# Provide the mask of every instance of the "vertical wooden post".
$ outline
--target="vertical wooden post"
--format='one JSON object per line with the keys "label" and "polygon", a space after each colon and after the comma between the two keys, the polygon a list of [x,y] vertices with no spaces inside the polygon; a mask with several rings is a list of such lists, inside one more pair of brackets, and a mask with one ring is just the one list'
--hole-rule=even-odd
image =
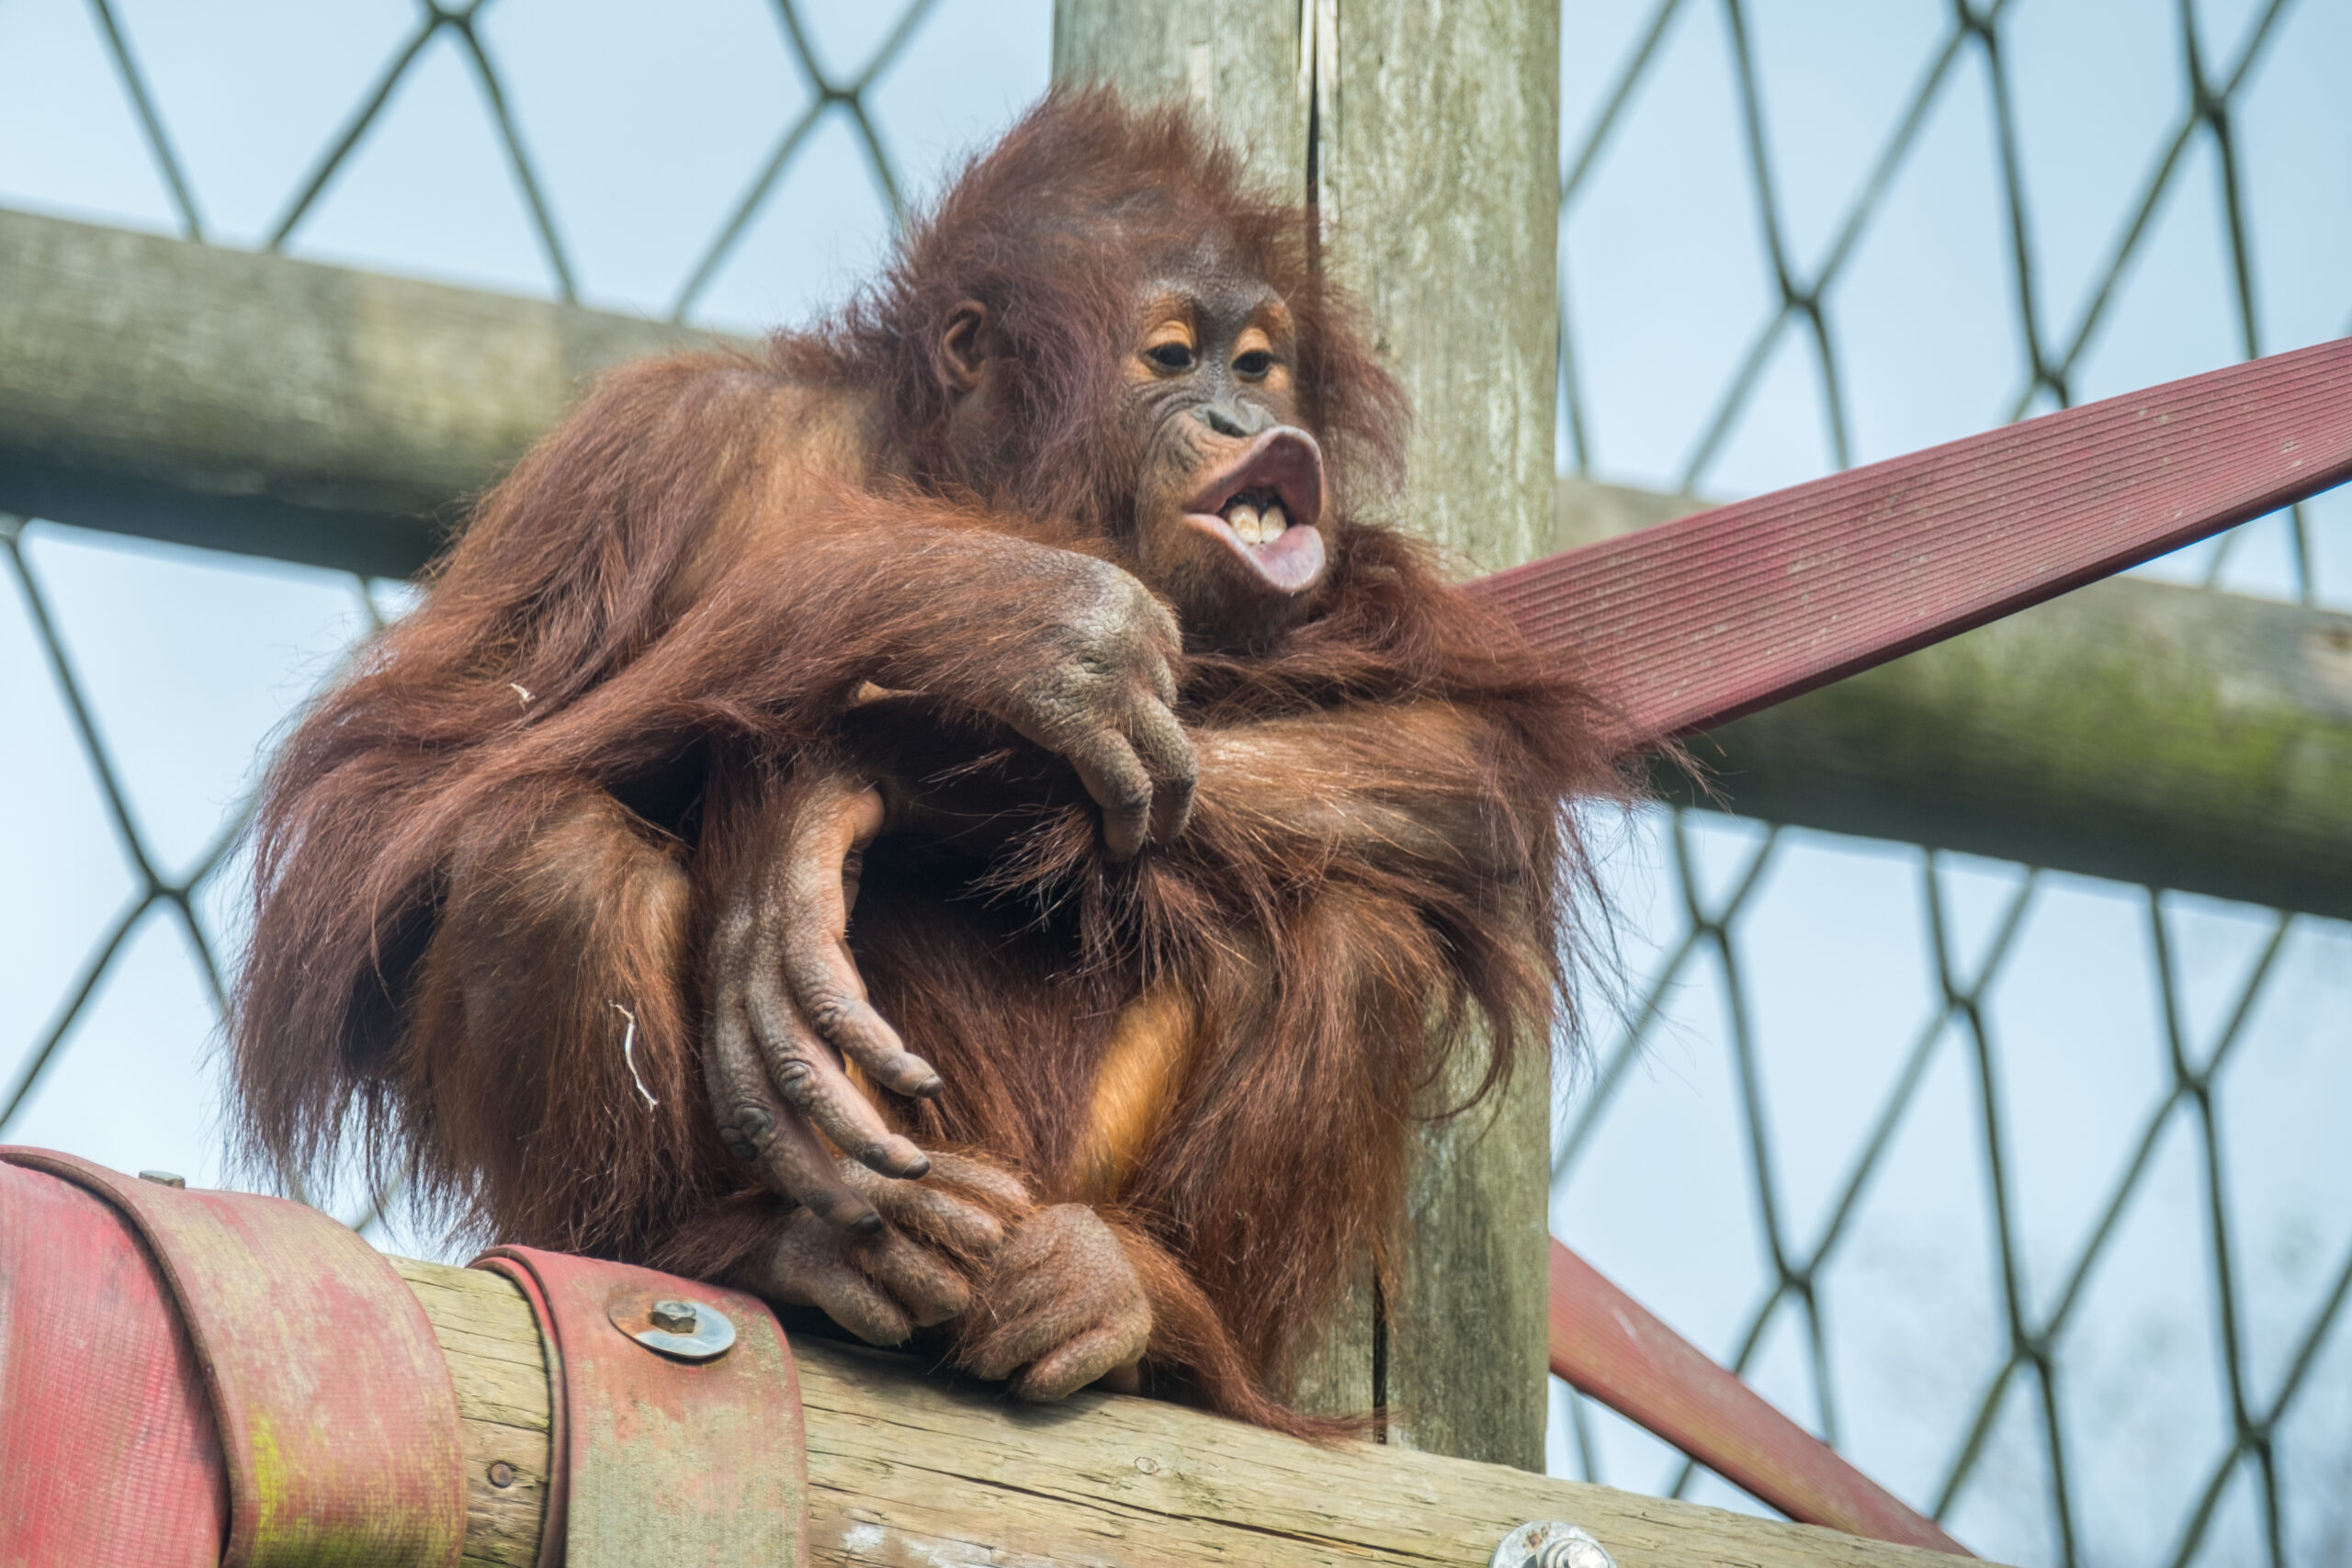
{"label": "vertical wooden post", "polygon": [[[1455,554],[1464,572],[1506,567],[1548,548],[1554,490],[1559,32],[1557,0],[1056,0],[1056,79],[1113,82],[1140,99],[1179,96],[1249,152],[1264,179],[1309,195],[1322,214],[1333,265],[1367,302],[1385,354],[1417,409],[1404,520]],[[1545,1267],[1549,1083],[1529,1073],[1498,1102],[1430,1127],[1415,1153],[1411,1239],[1395,1299],[1374,1314],[1366,1300],[1309,1371],[1300,1397],[1336,1409],[1386,1403],[1392,1439],[1411,1447],[1540,1470],[1546,1405]]]}

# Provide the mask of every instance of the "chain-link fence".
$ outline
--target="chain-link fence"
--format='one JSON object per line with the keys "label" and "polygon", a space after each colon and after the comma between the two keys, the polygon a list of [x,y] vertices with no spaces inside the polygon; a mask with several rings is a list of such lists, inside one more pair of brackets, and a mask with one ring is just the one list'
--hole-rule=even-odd
{"label": "chain-link fence", "polygon": [[[699,85],[719,88],[757,107],[712,128],[708,146],[671,149],[717,175],[756,138],[765,148],[706,219],[665,296],[650,300],[631,270],[644,246],[613,243],[611,200],[581,203],[607,226],[602,258],[626,279],[597,302],[755,330],[787,312],[773,275],[820,299],[854,244],[877,251],[902,204],[900,172],[876,125],[880,82],[915,64],[928,141],[916,152],[931,171],[1044,86],[1046,18],[909,0],[877,28],[861,8],[778,4],[663,21],[489,3],[351,7],[329,23],[254,6],[203,17],[95,1],[0,15],[0,51],[17,119],[0,139],[0,198],[130,220],[199,240],[222,238],[176,107],[200,122],[238,218],[227,237],[255,248],[439,272],[579,299],[589,271],[558,216],[567,171],[577,192],[608,171],[534,152],[533,101],[556,126],[613,119],[612,104],[634,103],[628,131],[653,138]],[[35,834],[13,854],[11,886],[72,896],[100,881],[68,780],[85,785],[130,886],[73,964],[57,964],[55,910],[18,906],[20,998],[52,990],[43,977],[72,974],[0,1093],[0,1128],[28,1137],[67,1045],[125,988],[131,1012],[164,1012],[180,1044],[212,1035],[225,998],[227,941],[242,925],[236,857],[257,744],[340,650],[381,625],[401,587],[347,579],[322,619],[321,573],[236,567],[198,553],[114,550],[84,531],[0,514],[0,547],[22,603],[0,722],[35,765],[19,776],[17,821],[65,820],[65,840]],[[266,600],[289,678],[217,733],[171,736],[213,752],[203,785],[155,750],[175,724],[141,699],[175,657],[202,655],[227,629],[202,606],[226,571]],[[242,117],[219,72],[241,74],[277,107],[260,120],[311,120],[315,146],[278,194],[257,187],[250,164],[283,160],[220,145]],[[142,1122],[147,1140],[190,1106],[174,1098],[161,1117],[124,1116],[122,1086],[105,1074],[52,1111],[59,1124]],[[141,633],[140,587],[187,615],[182,646],[124,661],[120,638]],[[482,176],[501,167],[511,183],[509,223],[454,232],[431,209],[483,204]],[[146,949],[161,926],[183,941],[202,1006],[191,1018],[170,958]],[[132,132],[152,177],[144,187],[105,147],[108,130]],[[973,43],[1007,66],[958,93]],[[352,186],[393,211],[393,224],[334,200]],[[210,1151],[166,1133],[182,1163],[208,1168]],[[670,59],[650,73],[627,50],[668,42]],[[595,65],[587,82],[549,80],[585,53]],[[317,94],[314,73],[347,78],[343,102]],[[396,227],[403,208],[420,217],[435,247]],[[760,221],[787,216],[793,229],[758,246]],[[817,175],[786,205],[779,191],[806,164]],[[180,835],[190,816],[209,818],[200,848]],[[209,1073],[172,1074],[209,1101]],[[495,30],[503,17],[522,17],[512,40]]]}
{"label": "chain-link fence", "polygon": [[[2351,1141],[2352,933],[2340,923],[1693,813],[1643,818],[1615,863],[1632,979],[1559,1123],[1555,1227],[1651,1305],[1982,1551],[2021,1562],[2331,1562],[2352,1558]],[[1662,1],[1566,7],[1563,180],[1563,467],[1656,488],[1747,493],[2053,406],[2352,330],[2352,120],[2335,82],[2352,52],[2352,10],[2327,0],[2239,5],[2003,0],[1991,6]],[[0,5],[0,201],[743,329],[796,318],[843,291],[887,236],[893,213],[1046,82],[1046,6],[926,0],[898,7],[718,0],[650,12],[540,0],[178,7],[117,0]],[[17,592],[0,611],[6,907],[0,914],[0,1044],[23,1051],[0,1092],[0,1132],[123,1165],[217,1170],[215,1074],[204,1056],[242,918],[235,830],[266,736],[406,592],[393,585],[8,520],[0,538]],[[2161,570],[2227,587],[2324,603],[2352,596],[2352,513],[2339,496],[2263,521]],[[1631,1427],[1558,1388],[1553,1452],[1563,1472],[1751,1506]]]}
{"label": "chain-link fence", "polygon": [[[1559,1232],[1980,1551],[2021,1562],[2341,1562],[2352,1555],[2352,1351],[2340,1326],[2352,1276],[2352,1180],[2337,1131],[2352,1084],[2352,935],[2339,923],[1683,813],[1661,817],[1647,838],[1650,960],[1555,1143]],[[1748,492],[2199,367],[2352,332],[2352,273],[2312,265],[2352,239],[2352,123],[2329,84],[2352,50],[2352,16],[2327,5],[1824,7],[1664,0],[1569,15],[1563,193],[1563,446],[1573,468],[1693,491]],[[2159,571],[2310,602],[2352,598],[2352,514],[2334,496],[2240,530]],[[1726,1489],[1560,1388],[1555,1453],[1571,1473],[1727,1500]]]}

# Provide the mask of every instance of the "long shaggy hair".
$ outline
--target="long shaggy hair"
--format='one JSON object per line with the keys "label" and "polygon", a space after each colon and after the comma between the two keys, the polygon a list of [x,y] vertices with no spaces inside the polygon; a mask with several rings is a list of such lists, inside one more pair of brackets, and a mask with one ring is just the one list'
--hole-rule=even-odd
{"label": "long shaggy hair", "polygon": [[[910,226],[883,277],[828,324],[772,338],[763,355],[684,355],[617,368],[481,503],[422,601],[312,706],[274,762],[255,825],[254,934],[237,990],[232,1049],[248,1154],[270,1169],[321,1171],[349,1149],[471,1235],[718,1272],[755,1244],[771,1206],[718,1145],[700,1088],[701,936],[730,857],[747,853],[738,785],[860,744],[853,694],[885,648],[928,648],[947,690],[989,674],[983,628],[1027,615],[1022,581],[970,571],[930,597],[876,589],[939,571],[957,538],[1007,532],[1124,560],[1139,456],[1114,414],[1134,289],[1153,270],[1214,244],[1280,289],[1298,326],[1300,394],[1331,465],[1330,581],[1315,615],[1263,649],[1190,648],[1178,712],[1200,736],[1329,717],[1329,739],[1267,794],[1350,812],[1476,822],[1458,856],[1391,853],[1204,794],[1189,833],[1125,866],[1102,860],[1092,813],[1060,764],[962,714],[935,716],[936,765],[989,773],[1020,806],[1019,828],[976,864],[874,850],[852,935],[876,1005],[949,1086],[940,1100],[889,1107],[918,1141],[981,1151],[1051,1193],[1085,1138],[1094,1069],[1119,1011],[1154,986],[1173,987],[1196,1014],[1195,1058],[1109,1212],[1135,1244],[1161,1325],[1154,1348],[1218,1409],[1296,1427],[1262,1392],[1364,1257],[1392,1258],[1415,1111],[1456,1054],[1482,1042],[1484,1089],[1549,1048],[1592,880],[1566,800],[1619,787],[1592,701],[1448,581],[1421,546],[1361,515],[1398,477],[1407,408],[1343,298],[1310,265],[1311,214],[1249,188],[1237,161],[1176,112],[1137,113],[1092,92],[1048,97]],[[963,300],[989,309],[1014,410],[985,463],[944,439],[953,400],[932,350]],[[1383,728],[1450,714],[1463,742],[1440,763]],[[880,454],[854,485],[808,455],[829,442]],[[786,497],[799,521],[754,529]]]}

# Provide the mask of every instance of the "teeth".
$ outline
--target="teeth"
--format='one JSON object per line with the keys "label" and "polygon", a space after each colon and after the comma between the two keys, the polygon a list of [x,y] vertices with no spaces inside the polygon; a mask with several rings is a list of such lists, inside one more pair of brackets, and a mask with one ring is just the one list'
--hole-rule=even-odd
{"label": "teeth", "polygon": [[1261,519],[1261,534],[1264,541],[1271,542],[1280,536],[1288,526],[1288,520],[1283,508],[1278,503],[1267,506]]}
{"label": "teeth", "polygon": [[1237,503],[1226,513],[1227,521],[1242,542],[1254,545],[1261,542],[1262,533],[1261,515],[1255,508],[1246,503]]}

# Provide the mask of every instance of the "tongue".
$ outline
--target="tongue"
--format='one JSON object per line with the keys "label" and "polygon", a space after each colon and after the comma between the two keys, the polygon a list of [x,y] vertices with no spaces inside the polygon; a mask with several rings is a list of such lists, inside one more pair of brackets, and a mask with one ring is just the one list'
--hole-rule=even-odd
{"label": "tongue", "polygon": [[1291,526],[1257,547],[1243,551],[1271,585],[1284,592],[1297,592],[1312,585],[1320,574],[1326,558],[1319,530],[1312,526]]}

